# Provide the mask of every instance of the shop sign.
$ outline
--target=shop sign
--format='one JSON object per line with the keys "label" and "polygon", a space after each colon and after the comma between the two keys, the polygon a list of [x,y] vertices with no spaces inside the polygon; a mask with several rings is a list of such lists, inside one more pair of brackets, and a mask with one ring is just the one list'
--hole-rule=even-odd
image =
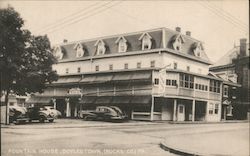
{"label": "shop sign", "polygon": [[68,93],[71,95],[77,95],[81,94],[81,89],[79,88],[73,88],[69,89]]}

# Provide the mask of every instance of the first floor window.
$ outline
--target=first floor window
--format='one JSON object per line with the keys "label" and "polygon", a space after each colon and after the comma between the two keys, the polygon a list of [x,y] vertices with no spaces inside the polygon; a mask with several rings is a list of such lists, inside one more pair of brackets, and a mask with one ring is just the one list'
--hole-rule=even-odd
{"label": "first floor window", "polygon": [[218,114],[219,110],[219,104],[215,104],[214,113],[217,114]]}
{"label": "first floor window", "polygon": [[209,114],[213,114],[213,104],[211,102],[209,105]]}
{"label": "first floor window", "polygon": [[172,80],[172,86],[177,86],[177,81],[176,80]]}

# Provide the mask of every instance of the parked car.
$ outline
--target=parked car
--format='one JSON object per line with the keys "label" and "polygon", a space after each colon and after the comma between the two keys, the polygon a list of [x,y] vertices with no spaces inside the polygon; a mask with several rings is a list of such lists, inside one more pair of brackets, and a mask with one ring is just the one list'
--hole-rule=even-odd
{"label": "parked car", "polygon": [[55,116],[52,112],[45,109],[46,108],[38,107],[31,107],[27,109],[27,118],[28,116],[30,123],[33,120],[39,120],[41,122],[45,122],[47,119],[49,122],[53,122],[55,118]]}
{"label": "parked car", "polygon": [[54,118],[57,118],[61,116],[62,115],[60,111],[56,110],[54,107],[50,106],[44,106],[44,110],[49,111],[51,114],[52,116],[53,114]]}
{"label": "parked car", "polygon": [[83,111],[80,113],[84,119],[85,120],[93,120],[110,121],[123,121],[127,119],[127,115],[118,107],[114,106],[100,106],[96,107],[96,110],[92,111]]}
{"label": "parked car", "polygon": [[27,114],[27,109],[25,107],[21,107],[17,105],[13,106],[9,106],[9,121],[10,123],[14,123],[18,124],[19,123],[26,122],[28,119],[27,115],[26,112]]}

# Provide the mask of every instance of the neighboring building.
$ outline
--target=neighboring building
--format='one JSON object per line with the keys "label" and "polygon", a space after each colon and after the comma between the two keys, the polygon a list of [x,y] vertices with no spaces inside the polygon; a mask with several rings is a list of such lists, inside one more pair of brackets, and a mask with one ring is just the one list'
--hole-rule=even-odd
{"label": "neighboring building", "polygon": [[[8,98],[8,105],[11,106],[17,105],[19,106],[23,106],[21,107],[25,106],[25,101],[26,101],[28,97],[26,96],[19,96],[14,94],[10,94]],[[5,123],[6,125],[6,110],[5,97],[4,95],[0,98],[1,108],[1,123]]]}
{"label": "neighboring building", "polygon": [[38,103],[48,105],[54,105],[66,117],[76,117],[79,110],[93,109],[99,105],[114,105],[119,107],[127,113],[131,119],[138,120],[160,120],[183,121],[220,121],[222,117],[222,87],[224,83],[237,84],[228,82],[208,72],[211,64],[204,50],[203,43],[191,37],[191,32],[186,32],[186,35],[181,34],[181,30],[178,26],[175,31],[163,28],[138,32],[86,40],[70,43],[66,43],[56,46],[54,53],[58,59],[58,63],[53,66],[60,76],[59,80],[48,85],[43,94],[37,94],[27,102],[34,104]]}
{"label": "neighboring building", "polygon": [[[240,46],[236,46],[231,50],[224,56],[215,64],[210,68],[210,71],[214,72],[216,75],[226,80],[239,83],[243,87],[240,87],[236,94],[237,94],[237,99],[236,97],[233,99],[228,101],[231,103],[232,107],[232,118],[235,119],[246,119],[247,117],[247,112],[250,112],[249,95],[250,80],[249,79],[250,72],[249,67],[249,43],[247,43],[247,39],[240,39]],[[229,87],[228,89],[224,88],[230,92],[235,87]]]}

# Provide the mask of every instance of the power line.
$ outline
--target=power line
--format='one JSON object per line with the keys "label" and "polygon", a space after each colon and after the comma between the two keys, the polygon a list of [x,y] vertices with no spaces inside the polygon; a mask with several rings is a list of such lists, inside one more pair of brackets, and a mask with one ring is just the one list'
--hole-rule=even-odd
{"label": "power line", "polygon": [[215,5],[211,3],[208,1],[206,1],[209,6],[210,4],[211,8],[212,6],[214,10],[216,10],[221,13],[225,15],[224,16],[228,17],[229,18],[235,22],[236,23],[242,26],[243,27],[248,28],[248,25],[244,23],[240,20],[238,19],[234,16],[228,12],[227,12],[224,10],[219,8]]}
{"label": "power line", "polygon": [[[61,26],[60,28],[63,28],[69,25],[71,25],[77,23],[86,19],[102,12],[116,5],[117,5],[123,1],[116,1],[119,3],[113,3],[113,5],[107,7],[100,10],[98,10],[95,12],[94,12],[91,14],[87,16],[82,17],[71,22]],[[52,32],[53,31],[54,32],[60,29],[58,28],[59,29],[54,29],[50,31],[47,32]]]}
{"label": "power line", "polygon": [[125,16],[130,18],[131,19],[136,20],[134,21],[140,22],[144,24],[147,23],[151,26],[155,27],[159,27],[161,26],[149,24],[148,21],[143,20],[136,17],[128,14],[124,12],[117,9],[111,8],[111,10],[119,13]]}
{"label": "power line", "polygon": [[58,30],[56,28],[64,27],[64,25],[66,25],[72,22],[73,21],[75,21],[81,19],[87,15],[93,13],[91,12],[95,12],[95,11],[100,9],[109,4],[113,2],[115,0],[109,1],[107,3],[97,6],[87,11],[82,12],[75,17],[70,18],[63,22],[60,22],[62,23],[56,25],[51,28],[47,29],[41,32],[48,32],[48,31],[50,32],[54,30]]}
{"label": "power line", "polygon": [[72,18],[77,15],[77,17],[79,13],[80,15],[82,11],[85,11],[93,7],[94,6],[95,6],[100,2],[97,2],[84,8],[80,10],[78,10],[78,11],[71,14],[56,21],[50,24],[43,26],[43,28],[38,29],[34,30],[39,32],[45,29],[47,29],[54,26],[55,25],[57,25],[63,22],[68,20],[68,19]]}
{"label": "power line", "polygon": [[226,17],[224,16],[220,13],[217,13],[219,12],[212,9],[212,8],[208,6],[203,4],[202,2],[201,4],[199,0],[198,3],[199,4],[204,7],[211,11],[211,12],[215,14],[219,17],[236,26],[242,31],[246,33],[247,33],[247,30],[243,28],[241,27],[243,26],[238,25],[240,24],[235,23],[229,19],[228,18],[224,18]]}

